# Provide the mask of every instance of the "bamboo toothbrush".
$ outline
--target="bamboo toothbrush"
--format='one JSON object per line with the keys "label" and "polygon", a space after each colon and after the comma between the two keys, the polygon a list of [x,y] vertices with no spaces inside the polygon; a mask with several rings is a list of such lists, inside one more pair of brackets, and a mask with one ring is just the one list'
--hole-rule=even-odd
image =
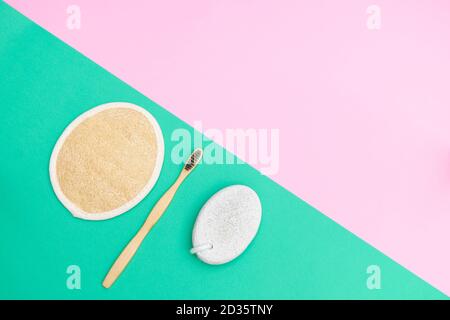
{"label": "bamboo toothbrush", "polygon": [[193,170],[199,162],[203,153],[202,149],[196,149],[190,156],[177,179],[174,183],[159,200],[153,208],[141,228],[124,249],[114,263],[102,283],[105,288],[109,288],[117,279],[131,260],[144,239],[149,232],[163,214],[171,202],[177,190],[184,180]]}

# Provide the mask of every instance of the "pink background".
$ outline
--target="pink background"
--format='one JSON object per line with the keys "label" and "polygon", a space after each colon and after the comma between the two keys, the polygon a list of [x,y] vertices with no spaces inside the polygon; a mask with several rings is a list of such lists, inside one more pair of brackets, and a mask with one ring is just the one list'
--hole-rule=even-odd
{"label": "pink background", "polygon": [[[152,99],[191,124],[200,119],[206,128],[280,128],[280,171],[273,179],[441,290],[450,295],[450,88],[450,3],[446,1],[376,0],[382,11],[382,26],[380,31],[368,31],[366,8],[373,2],[358,0],[333,1],[195,0],[188,1],[34,0],[7,0],[17,9]],[[82,30],[68,30],[66,7],[75,3],[81,8]]]}

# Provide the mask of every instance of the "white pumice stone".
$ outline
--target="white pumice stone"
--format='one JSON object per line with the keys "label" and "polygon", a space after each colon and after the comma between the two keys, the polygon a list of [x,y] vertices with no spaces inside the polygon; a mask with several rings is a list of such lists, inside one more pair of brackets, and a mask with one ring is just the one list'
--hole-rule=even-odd
{"label": "white pumice stone", "polygon": [[199,259],[209,264],[224,264],[234,259],[243,253],[255,236],[258,230],[261,220],[262,209],[260,200],[255,191],[248,187],[243,185],[234,185],[225,188],[213,195],[205,204],[200,211],[194,225],[192,238],[193,246],[190,253],[195,253]]}

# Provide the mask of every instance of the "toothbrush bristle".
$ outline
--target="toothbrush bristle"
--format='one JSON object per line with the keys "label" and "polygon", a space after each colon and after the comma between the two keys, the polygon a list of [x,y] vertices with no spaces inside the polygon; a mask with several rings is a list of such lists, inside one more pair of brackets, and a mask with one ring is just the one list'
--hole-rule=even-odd
{"label": "toothbrush bristle", "polygon": [[190,156],[188,160],[187,160],[185,164],[184,169],[188,171],[192,170],[198,163],[200,160],[202,156],[202,149],[196,149]]}

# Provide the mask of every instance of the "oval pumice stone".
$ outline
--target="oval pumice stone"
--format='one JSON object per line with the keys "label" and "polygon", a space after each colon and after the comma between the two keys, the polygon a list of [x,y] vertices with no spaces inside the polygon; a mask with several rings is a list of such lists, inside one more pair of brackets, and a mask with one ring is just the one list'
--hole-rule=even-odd
{"label": "oval pumice stone", "polygon": [[255,191],[248,187],[243,185],[234,185],[225,188],[213,195],[205,204],[200,211],[194,225],[192,238],[193,244],[193,248],[191,252],[196,254],[198,258],[206,263],[215,265],[227,263],[242,254],[254,238],[258,230],[261,220],[262,209],[260,200]]}

